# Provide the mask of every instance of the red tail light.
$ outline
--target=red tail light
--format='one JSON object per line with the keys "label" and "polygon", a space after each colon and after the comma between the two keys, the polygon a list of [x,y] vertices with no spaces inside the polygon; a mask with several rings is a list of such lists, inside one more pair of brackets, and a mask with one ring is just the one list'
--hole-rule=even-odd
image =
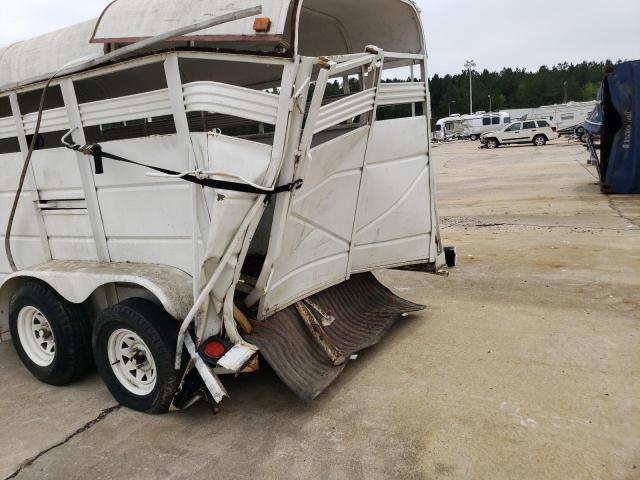
{"label": "red tail light", "polygon": [[215,359],[213,358],[218,359],[225,355],[225,346],[221,342],[213,341],[205,345],[204,352],[209,358]]}
{"label": "red tail light", "polygon": [[556,133],[557,131],[557,127],[551,127],[553,132]]}
{"label": "red tail light", "polygon": [[199,353],[205,362],[215,367],[217,363],[233,346],[231,344],[219,337],[211,337],[200,346]]}

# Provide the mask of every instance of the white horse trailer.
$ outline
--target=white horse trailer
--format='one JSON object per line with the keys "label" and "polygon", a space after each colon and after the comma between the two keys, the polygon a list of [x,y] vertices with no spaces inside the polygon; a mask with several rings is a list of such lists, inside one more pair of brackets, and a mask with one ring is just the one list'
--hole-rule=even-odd
{"label": "white horse trailer", "polygon": [[492,132],[503,128],[507,124],[511,123],[511,116],[506,112],[492,112],[467,117],[463,122],[463,129],[461,133],[462,137],[471,139],[473,141],[478,140],[482,134]]}
{"label": "white horse trailer", "polygon": [[[86,373],[93,362],[115,398],[124,405],[150,413],[185,407],[204,397],[217,404],[226,394],[219,375],[256,371],[262,357],[294,392],[304,399],[315,399],[337,376],[354,353],[378,342],[395,319],[424,307],[401,299],[379,284],[371,272],[387,267],[446,273],[446,256],[440,240],[431,164],[425,44],[419,13],[411,0],[209,0],[115,0],[98,19],[0,49],[0,219],[6,250],[0,256],[0,331],[4,340],[11,338],[23,363],[40,381],[64,385]],[[416,68],[420,79],[404,83],[381,83],[385,68]],[[359,88],[333,100],[325,94],[330,81],[357,77]],[[397,104],[414,104],[407,117],[378,121],[378,110]]]}

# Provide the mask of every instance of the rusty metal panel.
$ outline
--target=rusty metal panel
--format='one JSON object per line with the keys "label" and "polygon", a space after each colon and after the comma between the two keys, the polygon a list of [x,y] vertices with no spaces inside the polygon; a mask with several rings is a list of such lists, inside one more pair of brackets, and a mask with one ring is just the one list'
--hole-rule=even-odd
{"label": "rusty metal panel", "polygon": [[[322,327],[333,348],[347,357],[379,342],[396,320],[404,314],[423,310],[424,306],[412,303],[397,296],[378,281],[372,273],[356,274],[349,280],[310,297],[311,303],[332,317],[332,322],[325,322]],[[335,366],[322,346],[317,342],[295,307],[291,306],[264,321],[254,323],[254,333],[246,336],[246,340],[260,348],[261,353],[284,383],[303,400],[311,401],[322,393],[344,369],[347,362]],[[308,307],[309,312],[319,313]]]}

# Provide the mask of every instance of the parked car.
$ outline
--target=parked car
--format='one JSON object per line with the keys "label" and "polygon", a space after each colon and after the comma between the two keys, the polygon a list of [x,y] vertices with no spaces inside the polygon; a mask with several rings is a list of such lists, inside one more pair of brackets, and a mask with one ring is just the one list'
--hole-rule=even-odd
{"label": "parked car", "polygon": [[496,148],[501,145],[510,144],[521,144],[532,143],[537,146],[541,146],[546,145],[547,141],[557,139],[559,136],[557,126],[553,123],[547,120],[527,120],[512,123],[503,129],[482,135],[480,141],[488,148]]}
{"label": "parked car", "polygon": [[498,130],[505,125],[511,123],[511,116],[506,112],[495,112],[487,114],[481,114],[473,116],[468,116],[466,120],[463,121],[463,130],[460,137],[467,138],[473,141],[477,141],[483,133],[489,133]]}

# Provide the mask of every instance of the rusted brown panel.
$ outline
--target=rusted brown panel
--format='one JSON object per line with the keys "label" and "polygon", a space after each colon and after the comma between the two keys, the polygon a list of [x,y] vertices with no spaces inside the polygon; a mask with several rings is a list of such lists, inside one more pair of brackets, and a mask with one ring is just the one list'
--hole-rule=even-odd
{"label": "rusted brown panel", "polygon": [[336,348],[324,330],[323,326],[318,321],[311,310],[302,302],[297,302],[295,305],[297,311],[301,318],[307,326],[314,339],[326,354],[332,365],[337,366],[343,364],[346,360],[345,355]]}
{"label": "rusted brown panel", "polygon": [[[397,296],[384,286],[370,272],[353,276],[350,280],[310,297],[312,303],[321,309],[324,314],[336,318],[331,324],[322,328],[334,348],[343,353],[347,359],[353,354],[379,342],[394,322],[403,314],[423,310],[424,306],[407,301]],[[332,383],[342,371],[346,364],[334,366],[328,361],[327,354],[310,332],[294,305],[262,322],[255,323],[254,333],[245,339],[259,347],[262,354],[285,384],[304,400],[313,400]]]}

